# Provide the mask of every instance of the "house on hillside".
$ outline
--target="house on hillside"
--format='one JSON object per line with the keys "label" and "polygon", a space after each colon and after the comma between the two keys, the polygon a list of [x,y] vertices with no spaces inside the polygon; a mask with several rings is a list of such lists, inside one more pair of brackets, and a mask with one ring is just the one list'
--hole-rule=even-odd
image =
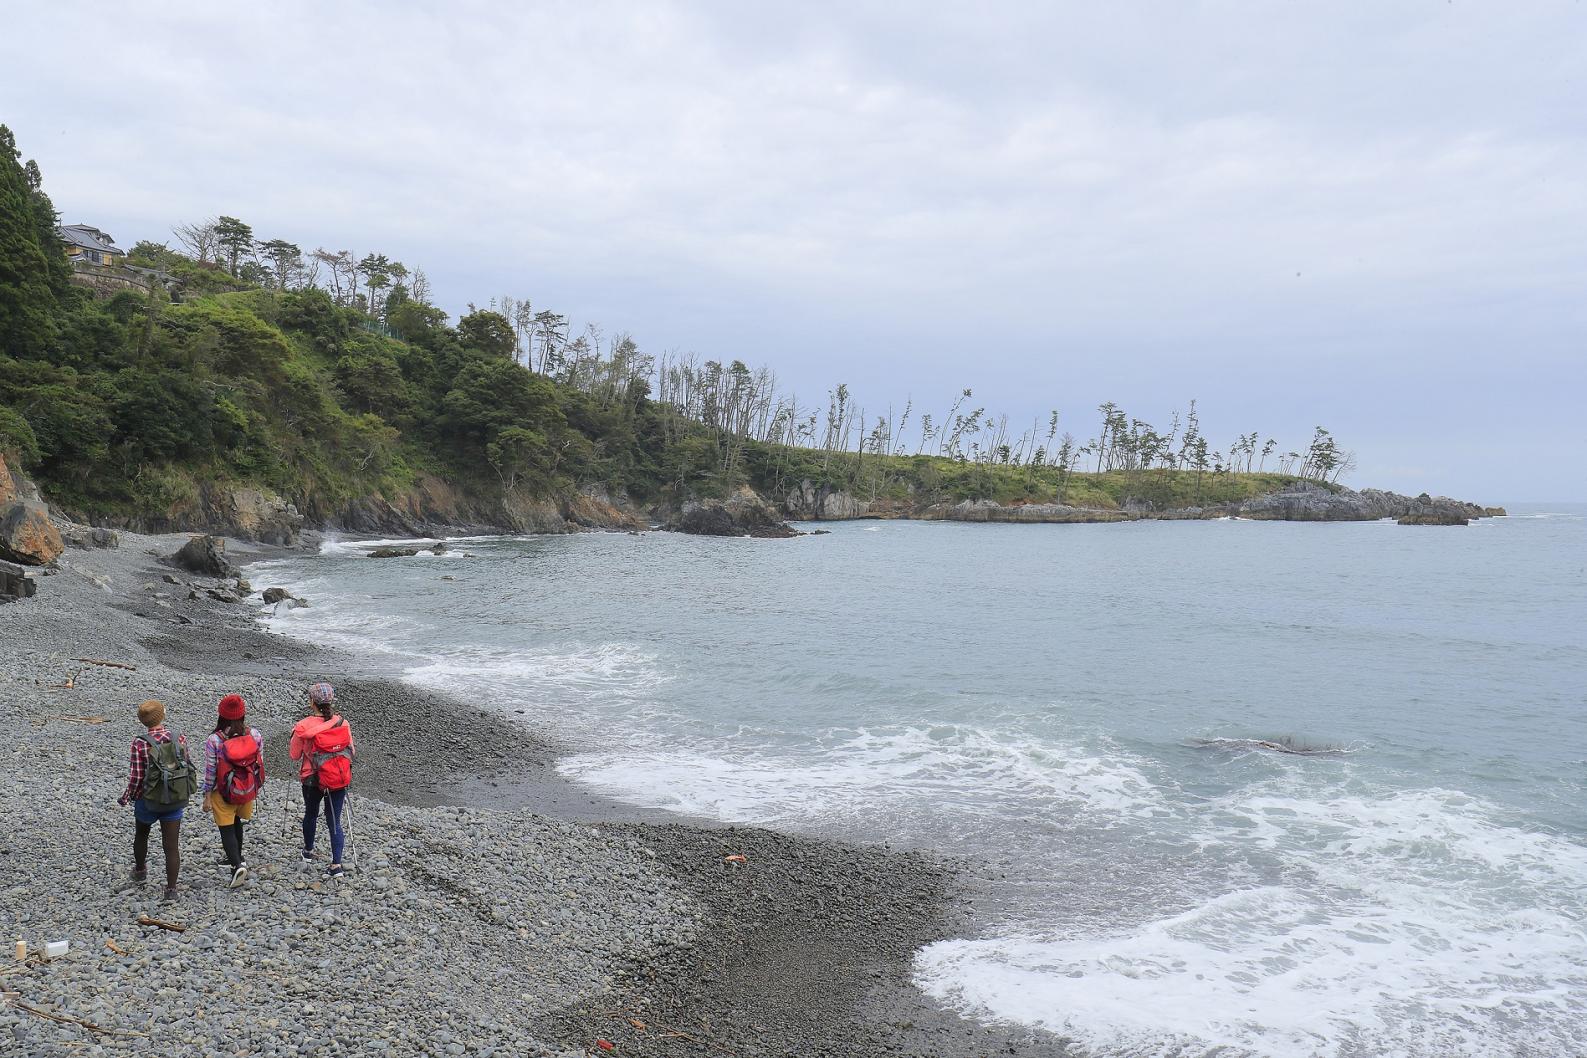
{"label": "house on hillside", "polygon": [[111,236],[92,226],[80,224],[59,226],[57,231],[64,243],[68,259],[74,264],[84,263],[110,266],[117,264],[126,256],[124,251],[115,246]]}

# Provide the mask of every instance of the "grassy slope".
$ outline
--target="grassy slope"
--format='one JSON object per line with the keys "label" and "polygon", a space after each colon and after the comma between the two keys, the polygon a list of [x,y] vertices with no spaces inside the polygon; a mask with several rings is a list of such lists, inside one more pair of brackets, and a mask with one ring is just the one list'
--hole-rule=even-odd
{"label": "grassy slope", "polygon": [[747,461],[751,483],[768,496],[780,498],[804,480],[836,490],[848,491],[861,500],[883,500],[920,506],[986,498],[1002,504],[1049,503],[1108,510],[1122,508],[1128,501],[1140,501],[1158,510],[1229,503],[1278,490],[1300,479],[1292,475],[1269,473],[1219,473],[1156,469],[1140,472],[1074,473],[1066,477],[1056,468],[970,464],[934,456],[858,456],[853,453],[832,454],[773,446],[756,446]]}

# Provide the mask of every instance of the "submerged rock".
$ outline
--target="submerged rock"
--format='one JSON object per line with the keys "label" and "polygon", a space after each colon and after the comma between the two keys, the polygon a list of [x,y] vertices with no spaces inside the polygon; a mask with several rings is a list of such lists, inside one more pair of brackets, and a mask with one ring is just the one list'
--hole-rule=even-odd
{"label": "submerged rock", "polygon": [[1456,513],[1436,511],[1432,512],[1407,514],[1397,519],[1397,525],[1454,525],[1465,526],[1469,524],[1469,519]]}
{"label": "submerged rock", "polygon": [[419,548],[384,547],[380,547],[369,552],[367,557],[376,558],[387,558],[410,557],[416,556],[419,552]]}
{"label": "submerged rock", "polygon": [[307,607],[311,605],[308,600],[294,596],[284,588],[274,587],[265,590],[262,594],[263,601],[269,605],[275,605],[284,602],[291,608]]}

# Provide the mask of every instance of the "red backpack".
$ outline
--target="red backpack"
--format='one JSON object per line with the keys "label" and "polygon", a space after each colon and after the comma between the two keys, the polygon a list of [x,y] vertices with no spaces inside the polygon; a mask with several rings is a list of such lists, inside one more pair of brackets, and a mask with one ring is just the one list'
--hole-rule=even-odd
{"label": "red backpack", "polygon": [[226,802],[234,805],[248,803],[257,798],[264,780],[263,764],[259,743],[250,732],[223,740],[217,759],[216,788]]}
{"label": "red backpack", "polygon": [[328,791],[344,789],[350,785],[352,755],[352,738],[350,730],[344,719],[339,716],[332,723],[320,729],[312,737],[312,749],[309,756],[314,769],[313,775],[321,789]]}

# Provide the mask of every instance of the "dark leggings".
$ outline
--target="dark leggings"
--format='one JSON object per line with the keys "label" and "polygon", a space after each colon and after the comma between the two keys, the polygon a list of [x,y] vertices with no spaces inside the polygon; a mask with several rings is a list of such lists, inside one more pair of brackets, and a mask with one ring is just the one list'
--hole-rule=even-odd
{"label": "dark leggings", "polygon": [[225,826],[218,826],[224,852],[231,869],[236,870],[241,867],[244,861],[243,848],[243,820],[239,817],[232,824]]}
{"label": "dark leggings", "polygon": [[[176,889],[180,868],[180,819],[160,821],[161,841],[164,858],[168,889]],[[135,866],[141,871],[146,868],[148,845],[152,824],[136,822],[134,849]]]}
{"label": "dark leggings", "polygon": [[320,806],[323,800],[326,819],[331,841],[332,863],[339,864],[342,859],[345,838],[343,824],[343,818],[347,788],[326,792],[318,784],[304,783],[302,789],[305,808],[302,826],[305,851],[313,851]]}

